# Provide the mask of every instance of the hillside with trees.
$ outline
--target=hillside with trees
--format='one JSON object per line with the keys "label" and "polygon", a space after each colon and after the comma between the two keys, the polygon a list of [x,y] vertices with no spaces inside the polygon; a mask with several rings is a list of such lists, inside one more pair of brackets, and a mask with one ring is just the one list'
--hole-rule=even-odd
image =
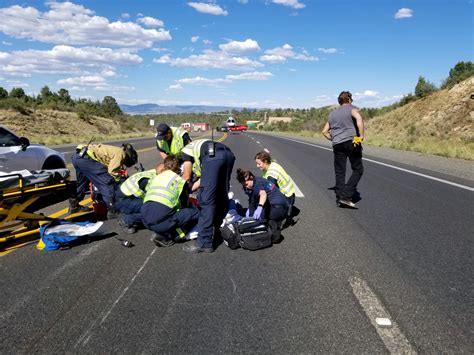
{"label": "hillside with trees", "polygon": [[[156,123],[163,122],[176,126],[186,122],[207,122],[213,127],[223,126],[230,113],[238,122],[259,121],[259,126],[262,130],[288,132],[313,137],[321,137],[320,132],[329,114],[336,106],[302,109],[284,108],[260,110],[246,109],[207,114],[189,113],[144,115],[124,115],[114,97],[105,96],[102,101],[94,101],[87,99],[73,99],[65,88],[53,93],[46,85],[37,96],[27,96],[22,88],[14,88],[9,92],[0,86],[0,123],[12,129],[19,134],[27,136],[34,142],[53,144],[87,141],[93,137],[98,140],[139,136],[150,136],[154,134],[154,128],[149,126],[149,120],[154,119]],[[448,76],[439,87],[420,75],[413,92],[406,95],[399,101],[381,108],[360,108],[367,126],[366,143],[371,144],[465,159],[474,159],[473,135],[474,103],[474,64],[470,62],[459,62],[450,70]],[[291,122],[269,122],[268,117],[292,117]]]}

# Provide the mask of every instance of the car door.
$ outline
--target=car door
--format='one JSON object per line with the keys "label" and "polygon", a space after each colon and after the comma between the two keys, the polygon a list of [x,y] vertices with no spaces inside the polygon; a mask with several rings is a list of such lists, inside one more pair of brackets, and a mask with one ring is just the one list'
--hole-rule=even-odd
{"label": "car door", "polygon": [[7,172],[23,170],[25,169],[30,170],[35,170],[40,169],[37,155],[34,149],[27,147],[23,150],[20,142],[20,138],[15,135],[11,132],[0,126],[0,172]]}

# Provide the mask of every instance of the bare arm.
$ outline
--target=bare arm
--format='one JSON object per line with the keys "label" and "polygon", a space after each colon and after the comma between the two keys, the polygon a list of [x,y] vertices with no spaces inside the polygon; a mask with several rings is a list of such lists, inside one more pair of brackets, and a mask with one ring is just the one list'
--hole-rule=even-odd
{"label": "bare arm", "polygon": [[362,139],[364,139],[365,135],[363,119],[358,109],[352,109],[352,113],[351,111],[352,116],[356,121],[357,126],[358,128],[359,134]]}
{"label": "bare arm", "polygon": [[166,157],[168,157],[168,154],[165,153],[161,151],[159,151],[159,153],[163,161]]}
{"label": "bare arm", "polygon": [[267,193],[262,189],[259,193],[259,205],[264,205],[267,199]]}
{"label": "bare arm", "polygon": [[192,165],[191,161],[185,161],[183,164],[183,173],[182,177],[184,180],[189,182],[192,176]]}
{"label": "bare arm", "polygon": [[331,131],[330,127],[329,122],[326,122],[326,123],[322,131],[322,133],[325,137],[327,139],[331,141],[332,140]]}

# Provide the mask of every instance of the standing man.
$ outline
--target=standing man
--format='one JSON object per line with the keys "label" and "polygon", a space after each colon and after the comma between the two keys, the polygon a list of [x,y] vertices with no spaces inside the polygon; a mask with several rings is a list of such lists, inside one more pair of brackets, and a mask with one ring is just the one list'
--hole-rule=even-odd
{"label": "standing man", "polygon": [[198,190],[198,198],[201,208],[201,213],[197,225],[194,230],[198,232],[198,239],[184,246],[183,251],[193,253],[206,252],[210,253],[214,251],[214,247],[213,243],[214,237],[227,213],[229,204],[228,195],[231,175],[235,160],[235,156],[229,148],[221,143],[206,139],[202,139],[193,141],[182,149],[183,169],[183,179],[189,182],[194,171],[195,175],[199,178],[192,186],[192,191]]}
{"label": "standing man", "polygon": [[[344,206],[356,209],[357,207],[352,200],[353,195],[356,190],[358,182],[363,174],[362,153],[362,148],[361,144],[364,138],[364,126],[363,119],[357,107],[352,105],[352,94],[348,91],[344,91],[339,94],[338,100],[340,107],[331,112],[322,132],[325,137],[332,142],[334,157],[334,164],[336,185],[335,187],[337,206]],[[352,174],[346,184],[345,178],[347,157],[351,164]]]}
{"label": "standing man", "polygon": [[162,159],[164,160],[167,156],[172,155],[180,157],[182,148],[192,141],[187,131],[177,127],[171,127],[164,123],[160,123],[157,128],[156,139],[157,148],[159,152]]}

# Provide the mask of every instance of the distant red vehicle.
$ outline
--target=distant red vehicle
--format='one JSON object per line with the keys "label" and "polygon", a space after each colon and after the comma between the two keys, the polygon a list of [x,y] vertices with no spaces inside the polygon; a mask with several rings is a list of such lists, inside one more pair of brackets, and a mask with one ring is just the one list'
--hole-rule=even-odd
{"label": "distant red vehicle", "polygon": [[236,124],[236,125],[232,127],[228,127],[228,130],[231,131],[242,131],[240,132],[248,130],[248,126],[246,125],[240,124]]}

